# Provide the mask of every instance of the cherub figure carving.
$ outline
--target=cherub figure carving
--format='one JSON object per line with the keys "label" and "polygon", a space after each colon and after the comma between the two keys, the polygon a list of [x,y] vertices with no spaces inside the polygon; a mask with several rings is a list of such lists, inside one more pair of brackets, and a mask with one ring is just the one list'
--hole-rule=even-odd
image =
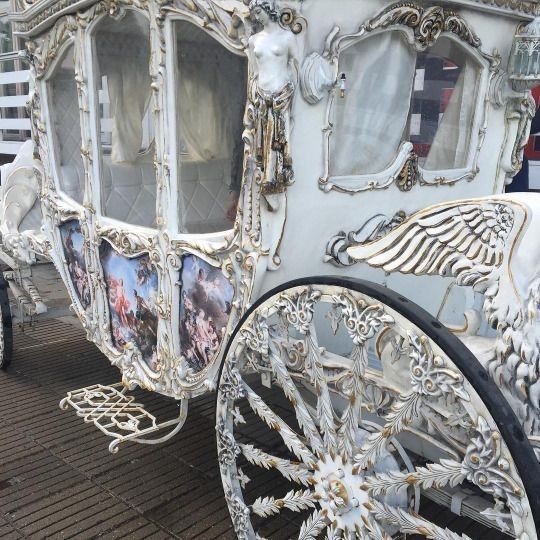
{"label": "cherub figure carving", "polygon": [[522,193],[443,203],[418,212],[384,237],[371,243],[349,248],[348,253],[352,258],[383,269],[388,272],[401,272],[419,275],[436,275],[455,277],[458,285],[470,286],[484,295],[483,311],[490,326],[497,330],[497,337],[465,336],[463,340],[481,362],[501,389],[522,421],[527,434],[537,438],[540,434],[540,243],[537,238],[540,227],[540,194]]}
{"label": "cherub figure carving", "polygon": [[295,88],[292,65],[296,62],[296,41],[293,32],[280,25],[280,15],[274,0],[252,0],[248,3],[252,21],[262,29],[250,37],[248,43],[248,54],[250,59],[251,73],[249,92],[249,98],[256,111],[256,143],[255,154],[257,165],[262,171],[264,180],[263,191],[264,195],[284,192],[293,180],[292,160],[289,146],[290,126],[290,110]]}

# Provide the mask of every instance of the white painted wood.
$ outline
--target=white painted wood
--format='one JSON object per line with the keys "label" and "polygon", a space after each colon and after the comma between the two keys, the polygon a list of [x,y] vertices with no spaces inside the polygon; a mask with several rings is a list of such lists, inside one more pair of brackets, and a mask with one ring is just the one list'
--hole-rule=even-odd
{"label": "white painted wood", "polygon": [[24,143],[24,141],[0,141],[0,154],[16,155]]}
{"label": "white painted wood", "polygon": [[21,71],[17,71],[0,73],[0,84],[4,85],[5,84],[28,82],[30,81],[30,70],[23,70]]}
{"label": "white painted wood", "polygon": [[25,107],[28,100],[28,95],[17,95],[15,96],[4,96],[0,97],[0,108],[13,107]]}
{"label": "white painted wood", "polygon": [[31,128],[30,119],[26,118],[21,118],[17,119],[0,119],[0,129],[28,130],[32,129]]}

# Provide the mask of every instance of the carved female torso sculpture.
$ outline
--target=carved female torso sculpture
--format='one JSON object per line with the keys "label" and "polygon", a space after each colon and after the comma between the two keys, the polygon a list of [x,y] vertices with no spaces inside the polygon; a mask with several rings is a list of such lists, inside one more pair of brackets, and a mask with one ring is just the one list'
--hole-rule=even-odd
{"label": "carved female torso sculpture", "polygon": [[283,192],[293,181],[292,161],[289,149],[290,109],[295,87],[291,73],[291,68],[296,56],[296,43],[293,33],[279,25],[279,15],[274,3],[267,0],[253,0],[249,6],[253,20],[262,26],[262,30],[249,38],[248,49],[252,68],[249,97],[257,112],[257,136],[256,161],[263,174],[263,193],[268,194]]}

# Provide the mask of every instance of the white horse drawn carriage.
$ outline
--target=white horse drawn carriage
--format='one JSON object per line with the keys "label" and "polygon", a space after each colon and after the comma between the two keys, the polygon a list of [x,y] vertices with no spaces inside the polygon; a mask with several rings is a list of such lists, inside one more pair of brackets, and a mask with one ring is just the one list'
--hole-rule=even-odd
{"label": "white horse drawn carriage", "polygon": [[[182,429],[189,399],[215,390],[217,451],[226,499],[238,538],[271,536],[267,523],[280,514],[297,525],[297,538],[388,538],[408,535],[442,539],[466,537],[459,528],[443,528],[422,509],[428,499],[476,521],[494,536],[535,539],[540,522],[540,257],[540,202],[534,194],[503,195],[504,189],[519,170],[535,107],[529,90],[540,80],[540,7],[535,0],[448,0],[394,3],[383,0],[17,0],[12,18],[17,33],[26,37],[35,84],[31,107],[33,146],[2,179],[2,247],[14,265],[32,263],[37,256],[51,259],[60,273],[88,337],[122,372],[122,382],[113,386],[96,385],[70,392],[62,402],[111,437],[111,452],[125,441],[156,444]],[[159,421],[128,394],[137,386],[179,400],[178,419]],[[27,277],[19,277],[19,293],[40,300]],[[248,481],[261,485],[255,500],[243,495]],[[10,333],[9,305],[3,301],[4,331]]]}

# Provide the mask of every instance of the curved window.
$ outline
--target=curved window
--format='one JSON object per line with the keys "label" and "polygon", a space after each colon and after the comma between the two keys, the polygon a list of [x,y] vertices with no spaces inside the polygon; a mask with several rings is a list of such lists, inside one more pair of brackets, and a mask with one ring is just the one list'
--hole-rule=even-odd
{"label": "curved window", "polygon": [[417,52],[401,31],[387,31],[364,39],[344,49],[339,55],[339,74],[346,79],[346,91],[335,95],[331,114],[332,130],[330,138],[329,172],[332,177],[347,177],[380,173],[390,167],[397,157],[400,144],[407,141],[412,143],[420,165],[425,171],[431,171],[466,168],[469,161],[471,136],[478,95],[477,89],[480,78],[481,66],[477,59],[451,38],[442,37],[426,52]]}
{"label": "curved window", "polygon": [[65,51],[48,82],[48,87],[54,151],[56,158],[56,170],[60,190],[78,203],[82,205],[84,190],[84,172],[81,154],[81,133],[78,98],[75,76],[73,53],[73,44]]}
{"label": "curved window", "polygon": [[236,214],[236,207],[241,184],[243,155],[243,116],[246,100],[247,62],[245,58],[233,54],[202,30],[188,22],[176,21],[175,26],[177,70],[176,78],[178,181],[179,231],[185,233],[208,233],[226,230],[232,228]]}
{"label": "curved window", "polygon": [[97,65],[97,90],[99,105],[99,128],[101,152],[101,189],[102,211],[105,216],[135,225],[154,227],[156,219],[156,189],[152,117],[150,104],[151,94],[151,81],[149,73],[150,46],[149,41],[149,22],[144,16],[128,10],[123,18],[119,20],[108,17],[101,21],[96,30],[94,40]]}

